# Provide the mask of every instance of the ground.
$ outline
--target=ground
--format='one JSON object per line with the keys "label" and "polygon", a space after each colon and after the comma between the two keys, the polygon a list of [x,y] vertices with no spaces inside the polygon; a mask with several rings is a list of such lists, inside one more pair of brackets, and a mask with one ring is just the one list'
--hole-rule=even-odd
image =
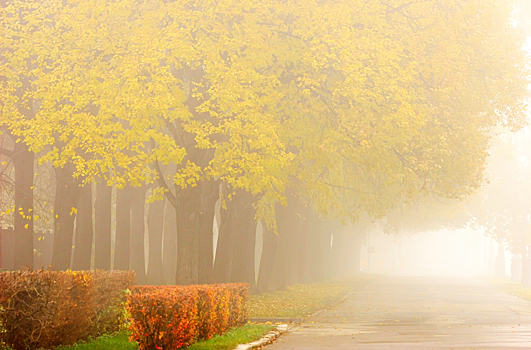
{"label": "ground", "polygon": [[345,301],[306,320],[267,348],[269,350],[292,349],[322,349],[326,348],[345,349],[531,349],[531,303],[511,295],[479,279],[453,279],[438,277],[398,277],[382,276],[369,283],[352,291]]}

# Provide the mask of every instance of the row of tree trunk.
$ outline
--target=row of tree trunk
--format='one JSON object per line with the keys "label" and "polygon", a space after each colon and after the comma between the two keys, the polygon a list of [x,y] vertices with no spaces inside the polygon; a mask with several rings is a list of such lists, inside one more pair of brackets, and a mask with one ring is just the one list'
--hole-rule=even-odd
{"label": "row of tree trunk", "polygon": [[[352,239],[356,234],[346,234],[340,225],[321,218],[292,196],[288,200],[288,205],[276,207],[278,232],[264,226],[262,249],[259,272],[255,274],[256,225],[254,204],[257,198],[244,190],[234,190],[222,185],[214,181],[205,181],[176,193],[174,206],[167,200],[159,200],[146,204],[148,186],[128,187],[116,190],[114,205],[112,189],[101,180],[95,185],[83,184],[72,176],[74,168],[68,164],[61,168],[55,168],[56,182],[54,213],[54,240],[51,267],[57,270],[117,269],[136,271],[138,284],[184,284],[238,282],[250,283],[252,292],[265,292],[284,288],[288,284],[320,281],[343,272],[352,273],[359,270],[359,250],[361,243],[357,244]],[[27,150],[17,150],[17,155],[14,159],[15,173],[15,200],[19,213],[15,213],[16,253],[16,268],[33,267],[32,225],[33,199],[33,154]],[[111,235],[113,209],[115,213],[115,236]],[[214,257],[214,232],[218,232],[217,243]],[[146,270],[145,253],[149,256]]]}

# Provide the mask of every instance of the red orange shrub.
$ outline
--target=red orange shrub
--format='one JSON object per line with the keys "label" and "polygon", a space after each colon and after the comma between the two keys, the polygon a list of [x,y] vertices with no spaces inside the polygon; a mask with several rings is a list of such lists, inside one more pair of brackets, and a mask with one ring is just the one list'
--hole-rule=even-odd
{"label": "red orange shrub", "polygon": [[128,307],[131,317],[130,329],[132,332],[131,339],[139,343],[139,349],[173,349],[182,347],[191,344],[194,338],[196,330],[196,323],[195,316],[197,313],[197,293],[190,291],[186,292],[180,288],[162,288],[154,288],[144,289],[140,292],[134,292],[130,296],[128,302]]}
{"label": "red orange shrub", "polygon": [[248,285],[242,284],[222,284],[218,285],[182,286],[135,286],[128,298],[128,309],[132,318],[130,328],[132,333],[131,339],[137,341],[140,349],[172,349],[184,347],[197,340],[210,338],[216,334],[220,334],[237,325],[245,323],[247,319],[244,304],[247,295]]}

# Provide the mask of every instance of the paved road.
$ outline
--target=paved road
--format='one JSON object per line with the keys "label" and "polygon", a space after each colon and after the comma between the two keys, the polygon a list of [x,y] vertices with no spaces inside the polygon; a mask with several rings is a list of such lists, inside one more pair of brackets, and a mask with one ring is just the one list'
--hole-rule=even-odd
{"label": "paved road", "polygon": [[267,346],[267,350],[293,349],[409,349],[531,349],[531,304],[477,280],[412,277],[382,277],[355,291],[341,304],[312,318],[281,337],[273,344]]}

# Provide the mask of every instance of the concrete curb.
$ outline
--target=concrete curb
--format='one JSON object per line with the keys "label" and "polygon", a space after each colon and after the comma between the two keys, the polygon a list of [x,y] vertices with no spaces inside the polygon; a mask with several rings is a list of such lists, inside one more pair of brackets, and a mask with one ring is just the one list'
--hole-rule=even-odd
{"label": "concrete curb", "polygon": [[303,322],[305,318],[297,317],[252,317],[254,318],[249,318],[249,321],[255,323],[267,323],[269,322],[275,324],[281,323],[279,324],[299,324]]}
{"label": "concrete curb", "polygon": [[287,332],[288,328],[288,324],[283,324],[277,326],[276,330],[273,330],[267,333],[260,339],[256,341],[246,344],[241,344],[236,347],[235,350],[253,350],[251,349],[262,347],[273,342],[275,340],[282,334]]}

